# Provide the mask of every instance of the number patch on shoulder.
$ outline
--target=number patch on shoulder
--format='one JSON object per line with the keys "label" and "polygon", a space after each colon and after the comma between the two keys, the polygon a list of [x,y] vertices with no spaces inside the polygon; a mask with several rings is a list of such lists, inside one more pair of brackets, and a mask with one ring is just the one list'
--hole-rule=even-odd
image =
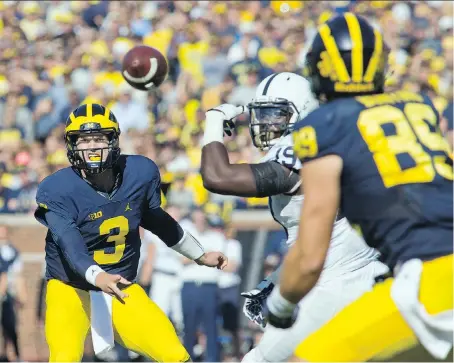
{"label": "number patch on shoulder", "polygon": [[318,153],[318,147],[316,134],[315,129],[311,126],[306,126],[293,133],[294,149],[296,155],[300,160],[304,160],[306,158],[315,157]]}
{"label": "number patch on shoulder", "polygon": [[279,148],[276,154],[276,161],[280,164],[285,166],[290,169],[295,167],[297,160],[297,159],[294,152],[293,147],[290,146]]}

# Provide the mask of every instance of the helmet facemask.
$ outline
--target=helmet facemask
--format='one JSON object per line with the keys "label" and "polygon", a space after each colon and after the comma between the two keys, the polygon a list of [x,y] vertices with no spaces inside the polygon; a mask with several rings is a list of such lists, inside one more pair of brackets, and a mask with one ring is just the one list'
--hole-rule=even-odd
{"label": "helmet facemask", "polygon": [[[106,129],[99,130],[95,129],[78,131],[71,131],[67,133],[65,137],[66,139],[67,155],[70,162],[75,168],[82,170],[88,174],[98,174],[113,167],[117,161],[120,155],[119,140],[119,135],[115,129],[106,128]],[[105,135],[108,141],[106,147],[82,148],[77,144],[80,137],[86,135]]]}
{"label": "helmet facemask", "polygon": [[293,126],[299,116],[299,112],[293,103],[283,98],[268,98],[265,100],[255,100],[248,104],[250,115],[249,126],[250,132],[254,146],[262,150],[267,150],[277,143],[279,138],[288,134],[292,131]]}

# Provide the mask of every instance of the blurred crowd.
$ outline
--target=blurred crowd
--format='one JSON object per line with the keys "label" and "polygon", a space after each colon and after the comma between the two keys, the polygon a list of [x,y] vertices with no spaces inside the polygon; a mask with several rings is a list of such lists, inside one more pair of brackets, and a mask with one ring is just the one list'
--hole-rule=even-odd
{"label": "blurred crowd", "polygon": [[[37,183],[52,172],[68,165],[62,134],[68,114],[81,103],[91,101],[108,105],[116,115],[122,131],[121,146],[124,153],[143,154],[155,160],[161,169],[164,197],[173,204],[189,209],[220,197],[211,195],[204,189],[199,173],[201,137],[206,110],[221,103],[247,104],[253,97],[255,88],[261,80],[272,72],[287,71],[301,73],[307,47],[317,27],[335,13],[352,10],[367,17],[384,32],[385,39],[391,49],[388,88],[398,87],[429,92],[441,113],[452,99],[453,29],[452,2],[439,1],[247,1],[214,2],[209,1],[1,1],[0,9],[0,213],[30,213],[35,207],[34,196]],[[167,57],[170,68],[168,79],[161,87],[148,93],[134,90],[124,82],[121,73],[122,56],[136,44],[146,44],[161,50]],[[227,142],[231,162],[256,161],[261,156],[251,144],[246,115],[240,116],[236,133]],[[266,208],[267,199],[230,199],[234,208]]]}

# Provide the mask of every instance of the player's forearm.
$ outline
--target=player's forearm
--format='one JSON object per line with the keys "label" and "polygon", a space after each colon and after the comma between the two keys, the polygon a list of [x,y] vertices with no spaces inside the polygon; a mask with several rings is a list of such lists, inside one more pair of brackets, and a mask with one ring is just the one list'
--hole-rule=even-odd
{"label": "player's forearm", "polygon": [[[83,238],[76,226],[75,223],[64,218],[55,213],[49,211],[46,214],[46,218],[49,229],[55,242],[61,250],[66,260],[74,271],[84,278],[87,278],[87,271],[97,265],[93,258],[89,253],[87,247]],[[89,279],[91,282],[91,275]]]}
{"label": "player's forearm", "polygon": [[205,189],[218,194],[233,195],[247,197],[256,196],[256,187],[254,177],[248,164],[231,164],[229,158],[227,150],[223,143],[224,127],[224,119],[225,115],[221,112],[207,112],[207,118],[205,124],[201,162],[201,173]]}
{"label": "player's forearm", "polygon": [[270,313],[277,317],[284,318],[291,317],[298,303],[315,285],[320,275],[322,269],[311,263],[306,260],[301,260],[301,256],[298,250],[298,246],[293,246],[289,251],[285,258],[282,268],[282,272],[279,282],[279,286],[272,291],[267,303]]}
{"label": "player's forearm", "polygon": [[283,297],[290,302],[297,304],[316,284],[323,267],[323,263],[319,263],[316,261],[310,261],[310,256],[302,257],[297,248],[293,247],[289,251],[282,267],[280,279],[279,278],[280,291]]}
{"label": "player's forearm", "polygon": [[227,150],[223,144],[219,142],[211,142],[202,148],[201,174],[205,188],[214,193],[226,195],[232,195],[246,197],[253,197],[257,196],[257,192],[256,183],[250,165],[246,164],[230,164],[229,158]]}
{"label": "player's forearm", "polygon": [[165,211],[161,208],[156,208],[154,209],[150,209],[143,214],[141,222],[141,226],[151,232],[157,236],[169,247],[176,245],[180,241],[184,234],[183,230],[177,221],[173,218]]}
{"label": "player's forearm", "polygon": [[66,260],[74,271],[86,279],[86,272],[93,266],[97,266],[97,264],[89,254],[84,241],[80,233],[77,229],[70,228],[58,233],[51,230],[52,234],[54,240],[60,248]]}
{"label": "player's forearm", "polygon": [[204,255],[204,249],[196,239],[189,233],[183,230],[177,221],[176,221],[166,212],[161,208],[157,208],[146,211],[143,216],[141,222],[141,226],[155,234],[169,247],[192,261],[197,260]]}

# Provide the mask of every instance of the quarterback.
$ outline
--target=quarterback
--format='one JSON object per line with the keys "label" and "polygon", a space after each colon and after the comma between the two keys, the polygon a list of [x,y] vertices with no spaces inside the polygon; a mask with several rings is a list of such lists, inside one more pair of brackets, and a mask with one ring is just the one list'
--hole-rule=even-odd
{"label": "quarterback", "polygon": [[[120,154],[119,141],[120,130],[117,120],[110,110],[99,104],[83,104],[71,113],[66,122],[65,137],[68,158],[72,166],[55,172],[40,183],[36,198],[38,205],[35,218],[49,229],[46,238],[46,276],[47,280],[45,332],[50,352],[50,361],[72,362],[81,360],[86,336],[91,323],[94,345],[96,340],[107,341],[110,336],[125,347],[153,360],[163,362],[181,362],[190,360],[188,353],[180,342],[172,325],[165,315],[148,297],[142,288],[135,282],[140,251],[139,227],[143,227],[157,235],[171,248],[200,265],[222,268],[228,263],[224,255],[217,252],[205,253],[200,244],[160,207],[160,174],[155,163],[144,156]],[[108,311],[107,319],[99,318]],[[102,324],[94,325],[101,320]]]}
{"label": "quarterback", "polygon": [[328,261],[332,226],[340,208],[348,220],[359,225],[367,243],[381,252],[381,258],[394,275],[376,285],[342,310],[330,321],[303,341],[296,349],[296,356],[306,361],[367,361],[371,359],[386,360],[395,355],[421,345],[437,359],[445,359],[453,345],[453,186],[452,152],[439,130],[439,115],[427,95],[403,91],[384,93],[384,85],[388,51],[380,31],[371,26],[367,20],[352,13],[346,13],[333,18],[319,28],[307,55],[307,74],[317,98],[326,102],[296,123],[293,133],[295,153],[302,163],[301,178],[305,195],[297,241],[285,257],[279,287],[274,289],[267,302],[269,323],[279,328],[290,328],[298,302],[315,292],[323,278],[324,264]]}
{"label": "quarterback", "polygon": [[[268,152],[258,164],[231,164],[223,140],[223,124],[228,134],[232,131],[233,119],[244,111],[243,106],[237,107],[226,103],[207,112],[201,168],[202,177],[206,188],[215,193],[249,197],[269,197],[269,208],[272,216],[283,227],[287,234],[287,244],[292,246],[297,236],[300,210],[304,197],[299,176],[300,162],[294,153],[291,132],[294,123],[298,117],[303,117],[319,106],[310,89],[309,82],[303,77],[293,73],[284,72],[271,75],[262,81],[256,91],[256,96],[248,106],[250,113],[250,131],[253,143],[258,148]],[[247,298],[243,309],[247,317],[265,329],[265,333],[258,345],[244,357],[243,361],[258,362],[284,361],[290,356],[298,343],[333,317],[335,313],[373,286],[375,277],[386,272],[386,267],[377,260],[378,252],[368,247],[342,214],[338,213],[334,225],[328,256],[320,283],[310,296],[303,300],[300,305],[300,317],[291,329],[283,330],[267,325],[263,317],[262,308],[266,298],[272,290],[279,275],[279,269],[269,276],[254,289],[241,295]]]}

